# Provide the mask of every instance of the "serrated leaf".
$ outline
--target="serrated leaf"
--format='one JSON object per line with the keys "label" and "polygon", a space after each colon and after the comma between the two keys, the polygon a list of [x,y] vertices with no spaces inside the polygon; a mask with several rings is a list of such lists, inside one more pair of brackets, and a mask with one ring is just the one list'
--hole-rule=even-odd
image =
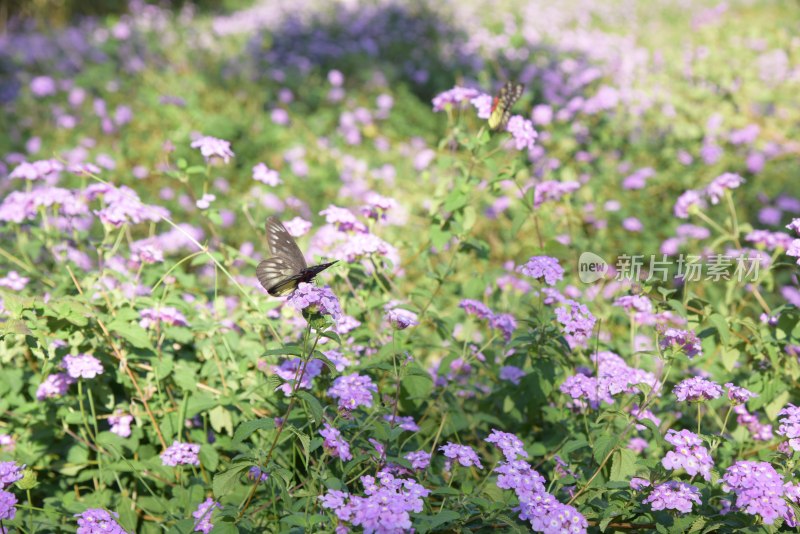
{"label": "serrated leaf", "polygon": [[618,437],[613,435],[602,435],[595,439],[593,450],[593,456],[598,464],[602,463],[602,462],[613,448],[616,445]]}
{"label": "serrated leaf", "polygon": [[709,316],[708,320],[715,328],[719,334],[720,338],[724,345],[728,345],[730,338],[730,330],[726,319],[721,315],[716,313]]}
{"label": "serrated leaf", "polygon": [[152,348],[148,332],[138,324],[118,319],[116,319],[107,324],[109,330],[119,335],[125,340],[129,342],[134,347],[143,349]]}
{"label": "serrated leaf", "polygon": [[309,410],[314,423],[318,424],[322,422],[323,416],[323,408],[318,399],[308,392],[303,390],[297,390],[296,395],[305,402]]}
{"label": "serrated leaf", "polygon": [[264,418],[245,422],[237,427],[234,433],[233,440],[233,444],[237,445],[249,437],[255,432],[259,430],[271,430],[275,429],[275,424],[273,418]]}
{"label": "serrated leaf", "polygon": [[610,480],[617,481],[627,480],[636,473],[636,456],[634,452],[627,448],[622,448],[614,451],[611,462]]}
{"label": "serrated leaf", "polygon": [[233,488],[237,482],[239,477],[243,471],[249,468],[250,463],[242,463],[238,464],[235,464],[229,469],[222,473],[215,475],[213,479],[212,487],[215,497],[221,497],[230,494]]}

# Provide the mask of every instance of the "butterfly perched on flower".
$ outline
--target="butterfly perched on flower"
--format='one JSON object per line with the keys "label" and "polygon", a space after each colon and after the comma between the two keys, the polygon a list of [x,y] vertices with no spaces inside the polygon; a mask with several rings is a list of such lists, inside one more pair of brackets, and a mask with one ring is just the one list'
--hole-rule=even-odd
{"label": "butterfly perched on flower", "polygon": [[293,292],[301,282],[310,282],[317,274],[333,265],[336,261],[308,267],[304,256],[295,241],[278,218],[273,216],[267,219],[266,224],[267,243],[271,257],[260,262],[256,270],[257,277],[262,286],[273,296],[282,296]]}
{"label": "butterfly perched on flower", "polygon": [[524,85],[519,83],[514,83],[509,81],[504,84],[499,93],[494,99],[488,121],[490,129],[495,131],[505,128],[511,115],[511,109],[516,102],[521,96],[524,89]]}

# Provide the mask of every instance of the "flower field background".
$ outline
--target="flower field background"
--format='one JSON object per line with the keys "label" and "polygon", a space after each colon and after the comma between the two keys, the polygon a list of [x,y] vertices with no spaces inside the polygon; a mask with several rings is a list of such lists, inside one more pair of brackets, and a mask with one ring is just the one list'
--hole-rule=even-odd
{"label": "flower field background", "polygon": [[[800,3],[771,1],[537,2],[428,2],[299,0],[167,8],[134,1],[120,12],[79,15],[73,2],[14,4],[0,43],[0,532],[525,532],[775,532],[795,529],[800,519],[800,406],[800,279],[800,140]],[[264,222],[275,214],[312,264],[337,262],[284,297],[271,297],[255,275],[258,264],[270,256]],[[525,84],[506,124],[489,129],[497,93],[506,81]],[[585,272],[587,256],[603,269]]]}

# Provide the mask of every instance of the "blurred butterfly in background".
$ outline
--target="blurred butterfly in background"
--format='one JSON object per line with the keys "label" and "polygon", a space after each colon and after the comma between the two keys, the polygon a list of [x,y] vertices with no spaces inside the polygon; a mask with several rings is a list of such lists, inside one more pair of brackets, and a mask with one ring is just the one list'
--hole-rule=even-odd
{"label": "blurred butterfly in background", "polygon": [[304,256],[295,241],[277,217],[272,216],[267,219],[266,224],[267,243],[271,257],[259,263],[256,273],[260,284],[273,296],[282,296],[293,292],[301,282],[309,282],[319,273],[333,265],[336,261],[308,267]]}
{"label": "blurred butterfly in background", "polygon": [[500,130],[505,128],[511,115],[511,109],[516,102],[521,96],[524,89],[524,85],[519,83],[506,82],[499,92],[498,96],[494,98],[488,122],[491,130]]}

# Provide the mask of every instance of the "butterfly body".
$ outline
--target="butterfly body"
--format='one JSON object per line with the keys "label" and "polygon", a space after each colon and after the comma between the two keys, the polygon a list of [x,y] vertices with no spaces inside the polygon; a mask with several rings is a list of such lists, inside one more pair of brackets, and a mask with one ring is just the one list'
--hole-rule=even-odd
{"label": "butterfly body", "polygon": [[498,96],[494,97],[493,103],[488,121],[490,129],[495,130],[502,130],[507,124],[511,115],[511,109],[516,102],[521,96],[525,86],[519,83],[506,82],[499,92]]}
{"label": "butterfly body", "polygon": [[308,267],[304,256],[297,245],[280,220],[273,216],[268,218],[266,224],[267,242],[271,257],[259,263],[256,273],[260,284],[273,296],[284,296],[295,290],[300,283],[309,282],[319,273],[333,265],[336,261]]}

